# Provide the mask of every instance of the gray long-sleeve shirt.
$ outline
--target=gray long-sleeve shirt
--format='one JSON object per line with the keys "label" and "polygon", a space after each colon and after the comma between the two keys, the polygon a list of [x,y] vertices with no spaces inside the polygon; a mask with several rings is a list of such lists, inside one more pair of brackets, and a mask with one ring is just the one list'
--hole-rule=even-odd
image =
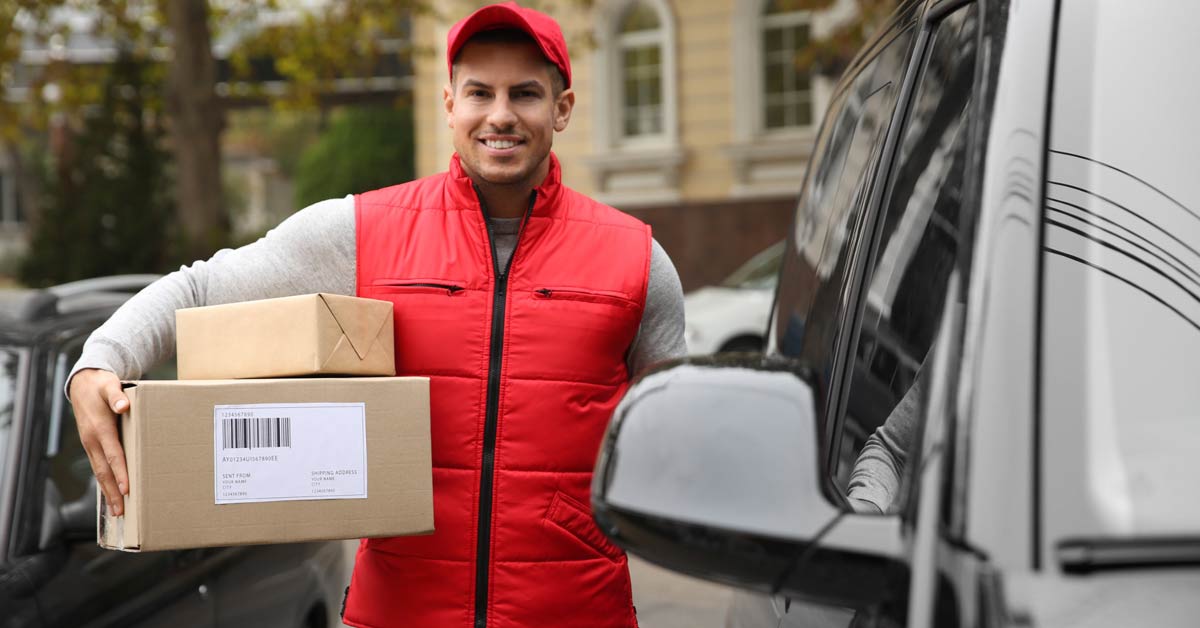
{"label": "gray long-sleeve shirt", "polygon": [[[206,261],[198,261],[162,278],[128,301],[88,339],[71,375],[83,368],[97,368],[111,371],[123,379],[135,379],[174,353],[176,309],[320,292],[345,295],[355,295],[356,245],[353,196],[316,203],[294,214],[258,241],[236,249],[224,249]],[[626,357],[631,374],[654,362],[685,355],[683,296],[677,272],[661,245],[653,243],[646,305],[638,334]],[[506,264],[515,246],[520,219],[492,219],[496,248],[501,264]]]}
{"label": "gray long-sleeve shirt", "polygon": [[921,408],[924,384],[919,376],[887,418],[867,440],[856,461],[849,483],[849,497],[853,500],[862,500],[871,504],[881,513],[893,512],[900,505],[897,501],[900,491],[902,474],[907,463],[908,454],[916,437]]}

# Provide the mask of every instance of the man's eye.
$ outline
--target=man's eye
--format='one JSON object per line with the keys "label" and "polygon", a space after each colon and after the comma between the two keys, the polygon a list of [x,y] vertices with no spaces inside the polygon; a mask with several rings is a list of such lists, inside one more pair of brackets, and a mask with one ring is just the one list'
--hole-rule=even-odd
{"label": "man's eye", "polygon": [[487,93],[483,90],[479,90],[469,90],[467,96],[477,98],[486,97]]}
{"label": "man's eye", "polygon": [[514,98],[535,98],[538,96],[537,92],[525,90],[526,91],[519,91],[514,94]]}

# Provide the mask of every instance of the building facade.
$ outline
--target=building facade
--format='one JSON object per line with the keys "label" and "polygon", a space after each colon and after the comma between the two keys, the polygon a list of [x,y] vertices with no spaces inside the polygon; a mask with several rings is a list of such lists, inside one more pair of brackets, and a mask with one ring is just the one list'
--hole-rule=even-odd
{"label": "building facade", "polygon": [[[834,82],[795,63],[808,41],[854,15],[854,0],[843,0],[820,12],[801,10],[796,0],[594,0],[589,3],[529,3],[555,16],[563,26],[571,53],[576,106],[569,128],[554,139],[567,185],[640,218],[652,226],[655,236],[673,258],[687,290],[720,280],[744,260],[785,236],[811,147]],[[430,53],[416,57],[414,91],[418,176],[445,170],[453,150],[442,102],[442,88],[446,83],[445,49],[448,26],[482,3],[464,2],[444,7],[441,16],[422,16],[414,25],[415,44]]]}

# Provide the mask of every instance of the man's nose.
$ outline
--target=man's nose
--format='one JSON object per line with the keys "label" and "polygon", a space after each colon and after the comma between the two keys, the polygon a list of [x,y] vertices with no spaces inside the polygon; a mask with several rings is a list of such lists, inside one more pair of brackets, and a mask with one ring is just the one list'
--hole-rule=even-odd
{"label": "man's nose", "polygon": [[516,124],[517,118],[513,109],[511,101],[506,96],[501,96],[494,99],[493,104],[488,114],[488,123],[492,126],[498,129],[510,129]]}

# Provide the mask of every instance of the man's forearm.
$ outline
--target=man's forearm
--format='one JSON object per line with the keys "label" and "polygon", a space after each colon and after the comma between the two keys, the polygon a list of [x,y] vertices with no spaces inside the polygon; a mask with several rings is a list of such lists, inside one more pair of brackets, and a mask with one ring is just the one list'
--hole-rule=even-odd
{"label": "man's forearm", "polygon": [[258,241],[235,250],[222,250],[209,260],[197,262],[159,280],[132,298],[89,338],[71,375],[83,368],[98,368],[114,372],[123,379],[136,379],[159,362],[173,356],[175,339],[175,313],[176,309],[318,292],[353,295],[355,288],[355,243],[353,198],[348,197],[315,204],[295,214]]}

